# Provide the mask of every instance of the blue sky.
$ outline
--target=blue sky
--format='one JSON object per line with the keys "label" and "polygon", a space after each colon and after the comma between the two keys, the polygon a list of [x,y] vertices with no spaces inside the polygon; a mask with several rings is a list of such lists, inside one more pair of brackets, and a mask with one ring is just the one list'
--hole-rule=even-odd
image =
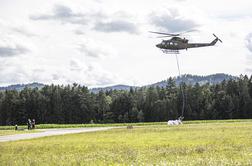
{"label": "blue sky", "polygon": [[70,84],[74,82],[91,87],[119,84],[126,84],[138,86],[153,83],[178,74],[175,55],[165,55],[154,46],[161,41],[147,31],[178,32],[194,29],[199,30],[186,37],[192,42],[209,42],[214,39],[212,32],[222,39],[224,43],[218,43],[213,47],[199,48],[181,52],[179,58],[182,74],[189,74],[206,75],[216,73],[226,73],[234,75],[251,74],[252,70],[252,2],[247,0],[223,0],[219,1],[181,0],[161,0],[151,1],[141,0],[135,1],[131,0],[123,1],[109,0],[103,1],[99,0],[71,1],[28,0],[24,1],[12,0],[0,0],[0,86],[19,83],[39,82],[49,84]]}

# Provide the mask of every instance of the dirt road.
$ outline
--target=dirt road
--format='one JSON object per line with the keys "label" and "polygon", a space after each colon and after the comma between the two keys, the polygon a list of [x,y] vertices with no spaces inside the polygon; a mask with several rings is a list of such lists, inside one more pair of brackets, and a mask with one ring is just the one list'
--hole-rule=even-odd
{"label": "dirt road", "polygon": [[0,136],[0,142],[14,141],[19,140],[29,139],[42,137],[58,135],[71,134],[76,133],[89,132],[102,131],[111,129],[116,127],[93,127],[91,128],[73,128],[55,129],[43,129],[39,130],[42,132],[32,133],[22,134],[8,135],[4,136]]}

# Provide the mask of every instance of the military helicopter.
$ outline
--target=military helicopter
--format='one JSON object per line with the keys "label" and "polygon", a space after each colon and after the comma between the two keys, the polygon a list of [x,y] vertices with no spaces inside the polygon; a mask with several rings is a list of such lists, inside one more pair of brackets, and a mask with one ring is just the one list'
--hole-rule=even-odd
{"label": "military helicopter", "polygon": [[222,44],[222,41],[214,34],[213,34],[215,38],[212,42],[208,43],[188,43],[189,39],[178,37],[185,33],[187,33],[188,32],[173,34],[169,33],[157,32],[149,31],[150,33],[154,33],[156,34],[163,35],[158,37],[159,38],[171,37],[171,39],[167,40],[162,40],[162,42],[161,43],[156,45],[156,47],[160,48],[164,53],[173,54],[179,54],[179,50],[181,50],[191,48],[204,47],[211,46],[215,45],[219,40]]}

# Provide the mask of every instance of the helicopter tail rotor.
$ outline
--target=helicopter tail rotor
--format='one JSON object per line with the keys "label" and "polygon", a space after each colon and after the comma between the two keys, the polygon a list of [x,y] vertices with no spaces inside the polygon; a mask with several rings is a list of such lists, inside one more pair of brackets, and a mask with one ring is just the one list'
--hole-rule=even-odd
{"label": "helicopter tail rotor", "polygon": [[217,39],[218,39],[218,42],[219,40],[222,44],[222,40],[218,38],[215,34],[212,35]]}

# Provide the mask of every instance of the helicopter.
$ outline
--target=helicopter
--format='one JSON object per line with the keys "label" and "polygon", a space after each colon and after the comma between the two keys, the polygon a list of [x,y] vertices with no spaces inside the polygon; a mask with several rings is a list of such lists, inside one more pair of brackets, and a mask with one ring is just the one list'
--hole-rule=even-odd
{"label": "helicopter", "polygon": [[150,31],[148,32],[157,34],[162,35],[164,36],[159,36],[159,38],[171,37],[171,39],[167,40],[161,40],[163,41],[155,46],[159,48],[165,53],[172,54],[179,54],[179,50],[187,49],[190,48],[194,48],[203,47],[212,46],[216,44],[219,40],[222,44],[222,40],[220,40],[214,33],[213,35],[215,38],[212,42],[208,43],[188,43],[189,40],[188,39],[179,37],[180,36],[184,33],[171,34],[171,33],[156,32]]}

